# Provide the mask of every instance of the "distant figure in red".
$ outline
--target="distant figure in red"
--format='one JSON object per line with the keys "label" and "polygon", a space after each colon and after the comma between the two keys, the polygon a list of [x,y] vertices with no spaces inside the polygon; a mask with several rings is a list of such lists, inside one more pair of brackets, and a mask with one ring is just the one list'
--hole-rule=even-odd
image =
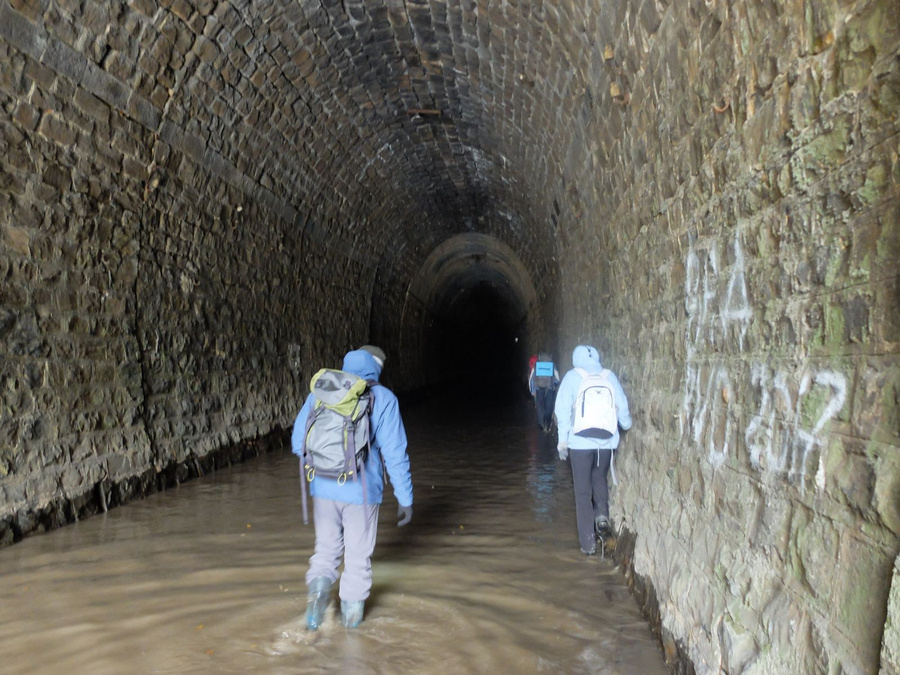
{"label": "distant figure in red", "polygon": [[531,380],[533,371],[538,358],[536,353],[529,358],[529,362],[528,371],[526,379],[529,389],[529,395],[534,399],[534,393],[531,389]]}

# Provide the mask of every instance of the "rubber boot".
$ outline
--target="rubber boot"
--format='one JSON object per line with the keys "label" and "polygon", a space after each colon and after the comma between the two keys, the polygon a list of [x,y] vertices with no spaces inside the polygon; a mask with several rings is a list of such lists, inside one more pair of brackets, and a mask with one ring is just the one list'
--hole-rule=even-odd
{"label": "rubber boot", "polygon": [[311,631],[316,631],[321,624],[329,601],[330,591],[333,582],[326,577],[319,577],[312,580],[308,586],[307,607],[306,614],[307,628]]}
{"label": "rubber boot", "polygon": [[607,516],[601,515],[596,517],[595,522],[595,530],[598,538],[606,540],[611,533],[610,523]]}
{"label": "rubber boot", "polygon": [[345,628],[356,628],[363,619],[364,601],[345,601],[341,600],[341,605],[342,621]]}

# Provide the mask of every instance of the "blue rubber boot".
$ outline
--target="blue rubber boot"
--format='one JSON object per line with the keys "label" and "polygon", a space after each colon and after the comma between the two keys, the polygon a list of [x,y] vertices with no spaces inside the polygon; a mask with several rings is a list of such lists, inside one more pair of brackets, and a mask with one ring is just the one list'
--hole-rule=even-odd
{"label": "blue rubber boot", "polygon": [[341,605],[342,621],[345,628],[356,628],[361,622],[363,617],[364,601],[345,601],[341,600]]}
{"label": "blue rubber boot", "polygon": [[321,624],[329,601],[330,591],[332,583],[327,577],[319,577],[312,580],[308,586],[307,607],[306,614],[307,628],[311,631],[316,631]]}

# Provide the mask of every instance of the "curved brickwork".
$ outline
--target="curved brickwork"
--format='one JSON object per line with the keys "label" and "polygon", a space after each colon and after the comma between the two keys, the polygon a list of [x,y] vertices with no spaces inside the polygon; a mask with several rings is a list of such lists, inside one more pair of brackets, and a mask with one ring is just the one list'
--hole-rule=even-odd
{"label": "curved brickwork", "polygon": [[[527,269],[515,252],[494,237],[472,232],[451,237],[433,250],[419,268],[410,283],[404,298],[397,342],[403,355],[398,371],[392,374],[392,381],[402,388],[435,384],[448,375],[441,367],[446,355],[441,353],[442,346],[441,333],[453,328],[446,324],[454,306],[466,292],[481,283],[490,284],[503,299],[504,315],[501,323],[520,328],[523,339],[528,337],[535,345],[551,338],[552,329],[541,315],[541,306]],[[398,329],[395,322],[381,321],[384,333],[379,343],[392,344],[391,334]]]}
{"label": "curved brickwork", "polygon": [[[299,406],[310,370],[371,339],[388,349],[400,389],[425,385],[429,322],[457,295],[486,280],[504,287],[511,315],[525,312],[523,341],[565,354],[581,341],[593,342],[623,378],[636,421],[617,461],[621,480],[613,501],[626,569],[658,625],[667,653],[702,672],[896,672],[896,561],[900,545],[900,312],[897,268],[900,249],[898,8],[895,0],[761,0],[757,2],[626,0],[597,2],[365,0],[0,0],[0,544],[73,519],[278,445]],[[441,275],[437,262],[447,255],[460,272]]]}

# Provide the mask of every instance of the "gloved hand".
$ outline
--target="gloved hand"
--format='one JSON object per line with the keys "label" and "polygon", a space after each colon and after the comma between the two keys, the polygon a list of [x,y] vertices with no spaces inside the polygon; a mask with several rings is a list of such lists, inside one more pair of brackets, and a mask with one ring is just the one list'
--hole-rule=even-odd
{"label": "gloved hand", "polygon": [[413,511],[412,506],[404,506],[400,505],[398,509],[398,516],[399,520],[397,526],[401,527],[409,523],[412,517]]}
{"label": "gloved hand", "polygon": [[560,442],[557,447],[559,458],[564,461],[568,458],[568,448],[565,442]]}

